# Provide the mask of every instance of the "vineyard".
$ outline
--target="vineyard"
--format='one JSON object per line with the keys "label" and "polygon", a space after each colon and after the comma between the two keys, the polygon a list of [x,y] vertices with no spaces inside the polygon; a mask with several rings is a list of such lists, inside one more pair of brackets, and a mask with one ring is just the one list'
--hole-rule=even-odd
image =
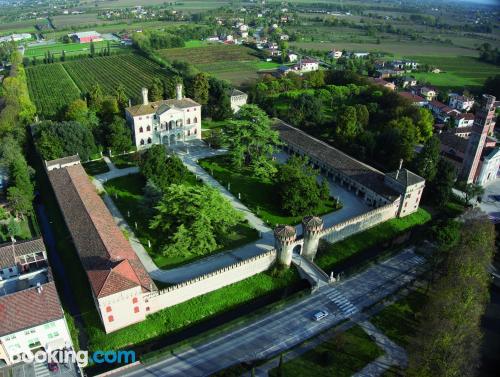
{"label": "vineyard", "polygon": [[120,84],[124,85],[127,96],[131,98],[135,98],[141,96],[141,87],[149,87],[154,77],[158,77],[165,76],[165,71],[157,64],[141,56],[133,54],[124,55],[101,57],[63,63],[65,69],[82,92],[87,93],[95,83],[99,83],[104,93],[112,96],[117,88]]}
{"label": "vineyard", "polygon": [[26,69],[29,91],[31,97],[37,108],[38,114],[48,117],[55,115],[62,107],[80,97],[80,91],[61,64],[49,64],[30,67]]}
{"label": "vineyard", "polygon": [[165,76],[165,71],[157,64],[141,56],[134,54],[124,54],[115,56],[90,58],[62,63],[42,64],[27,68],[28,85],[31,97],[37,107],[38,113],[45,117],[52,117],[63,107],[75,99],[80,97],[82,93],[87,93],[95,83],[99,84],[104,94],[113,95],[120,84],[124,86],[128,98],[139,98],[141,94],[141,87],[149,87],[154,77]]}

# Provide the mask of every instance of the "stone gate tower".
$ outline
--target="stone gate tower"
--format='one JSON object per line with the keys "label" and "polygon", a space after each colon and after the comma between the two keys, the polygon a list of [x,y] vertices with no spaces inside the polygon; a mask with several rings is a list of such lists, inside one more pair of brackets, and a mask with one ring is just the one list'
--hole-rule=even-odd
{"label": "stone gate tower", "polygon": [[303,234],[304,240],[302,252],[302,256],[312,261],[313,261],[317,252],[319,242],[323,228],[323,221],[320,217],[312,216],[307,216],[302,220]]}
{"label": "stone gate tower", "polygon": [[296,232],[295,227],[287,225],[279,225],[274,229],[275,243],[275,247],[278,252],[278,260],[281,265],[287,266],[291,265],[293,251],[293,247],[296,240]]}

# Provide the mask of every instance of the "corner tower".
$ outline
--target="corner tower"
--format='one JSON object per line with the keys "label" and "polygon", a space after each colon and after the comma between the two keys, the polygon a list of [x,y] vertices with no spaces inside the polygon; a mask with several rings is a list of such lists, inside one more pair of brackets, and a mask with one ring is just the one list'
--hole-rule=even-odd
{"label": "corner tower", "polygon": [[291,265],[293,249],[293,246],[296,239],[296,231],[293,226],[285,225],[279,225],[274,229],[275,243],[275,247],[278,252],[278,260],[280,264],[287,267]]}
{"label": "corner tower", "polygon": [[302,222],[304,241],[302,252],[302,255],[309,260],[313,261],[317,252],[319,242],[323,228],[323,221],[320,217],[312,216],[305,216]]}

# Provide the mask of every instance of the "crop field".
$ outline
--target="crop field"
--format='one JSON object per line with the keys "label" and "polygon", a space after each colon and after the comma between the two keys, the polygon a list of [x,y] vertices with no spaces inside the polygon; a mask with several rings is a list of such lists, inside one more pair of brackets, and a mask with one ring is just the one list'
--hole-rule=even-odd
{"label": "crop field", "polygon": [[184,47],[159,50],[158,53],[161,57],[169,61],[185,61],[195,65],[221,62],[247,61],[258,60],[255,51],[247,47],[233,45],[215,44],[197,47]]}
{"label": "crop field", "polygon": [[80,91],[61,64],[47,64],[26,68],[30,96],[37,108],[38,113],[49,117],[55,115],[60,108],[65,105],[80,97]]}
{"label": "crop field", "polygon": [[100,57],[63,63],[64,67],[81,91],[85,93],[89,91],[95,83],[98,83],[105,94],[114,94],[117,87],[121,84],[125,87],[125,92],[131,99],[140,96],[142,87],[148,87],[154,77],[165,75],[165,73],[161,67],[155,63],[141,56],[133,54],[104,57]]}
{"label": "crop field", "polygon": [[[70,43],[54,43],[52,44],[47,44],[31,46],[28,46],[25,51],[25,56],[32,58],[32,57],[43,58],[47,52],[49,52],[59,58],[63,50],[66,55],[90,54],[90,44]],[[110,50],[114,53],[121,51],[125,52],[130,50],[130,48],[122,46],[118,41],[109,41]],[[104,48],[108,47],[108,41],[94,42],[96,55]]]}
{"label": "crop field", "polygon": [[411,56],[411,58],[422,64],[428,64],[439,68],[442,72],[437,74],[433,73],[417,73],[413,74],[417,79],[427,81],[436,86],[441,88],[470,87],[479,87],[483,85],[486,78],[500,73],[500,67],[490,64],[482,62],[475,58],[466,56],[450,57],[437,56],[433,57]]}
{"label": "crop field", "polygon": [[206,72],[215,76],[220,79],[226,80],[238,86],[249,80],[256,79],[258,76],[260,71],[275,69],[281,65],[277,63],[261,61],[238,61],[228,62],[222,61],[222,62],[203,64],[197,64],[196,67],[202,71]]}
{"label": "crop field", "polygon": [[81,95],[81,93],[87,93],[95,83],[99,83],[104,94],[113,95],[117,87],[121,84],[125,87],[125,91],[129,98],[139,98],[142,87],[150,85],[152,79],[165,74],[161,67],[155,63],[141,56],[133,54],[124,54],[115,56],[91,58],[61,63],[41,64],[27,68],[30,95],[35,103],[40,114],[48,117],[52,116],[62,107]]}

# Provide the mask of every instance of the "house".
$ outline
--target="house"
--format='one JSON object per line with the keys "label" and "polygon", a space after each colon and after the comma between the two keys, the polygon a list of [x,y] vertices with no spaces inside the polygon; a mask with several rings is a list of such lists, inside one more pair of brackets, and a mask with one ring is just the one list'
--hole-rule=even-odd
{"label": "house", "polygon": [[73,347],[71,338],[50,268],[47,262],[46,250],[42,238],[38,239],[0,244],[0,366],[14,364],[19,361],[19,355],[28,354],[41,350],[49,352]]}
{"label": "house", "polygon": [[398,94],[402,97],[408,100],[414,105],[421,107],[425,106],[427,103],[427,102],[424,98],[406,91],[404,92],[399,92]]}
{"label": "house", "polygon": [[220,40],[219,37],[220,36],[210,36],[212,37],[208,37],[207,36],[206,41],[218,42]]}
{"label": "house", "polygon": [[494,181],[498,178],[498,174],[500,167],[500,148],[496,147],[490,148],[484,150],[481,156],[481,163],[480,172],[476,181],[477,184],[484,186],[489,183]]}
{"label": "house", "polygon": [[416,86],[411,88],[411,92],[414,94],[423,96],[427,101],[433,101],[437,96],[437,92],[434,88],[423,86]]}
{"label": "house", "polygon": [[361,58],[366,57],[370,55],[370,53],[366,52],[358,52],[356,53],[352,53],[352,56],[355,58]]}
{"label": "house", "polygon": [[142,91],[143,103],[138,105],[132,106],[125,109],[126,118],[132,130],[135,145],[138,149],[142,149],[154,144],[173,145],[196,139],[201,139],[201,105],[189,98],[183,97],[183,87],[179,83],[176,88],[176,98],[153,102],[149,102],[148,97],[148,91],[145,87]]}
{"label": "house", "polygon": [[417,81],[414,77],[408,76],[406,76],[399,79],[398,80],[399,85],[404,88],[411,87],[417,85]]}
{"label": "house", "polygon": [[69,34],[69,37],[73,39],[75,42],[82,43],[86,43],[102,41],[103,40],[102,35],[95,31],[87,31],[85,32],[78,32],[73,34]]}
{"label": "house", "polygon": [[273,57],[277,57],[281,56],[282,52],[280,49],[274,47],[270,47],[270,48],[265,49],[269,56]]}
{"label": "house", "polygon": [[12,41],[16,42],[24,40],[28,40],[32,38],[32,35],[29,33],[22,33],[20,34],[12,34],[7,36],[1,37],[0,38],[0,43]]}
{"label": "house", "polygon": [[457,110],[461,111],[465,111],[467,112],[471,110],[474,104],[474,99],[470,97],[465,96],[456,94],[457,93],[451,93],[449,96],[449,106]]}
{"label": "house", "polygon": [[470,113],[458,113],[460,114],[456,114],[453,118],[456,127],[461,128],[466,127],[470,127],[473,125],[474,119],[474,114]]}
{"label": "house", "polygon": [[298,59],[298,55],[293,53],[289,53],[291,54],[288,54],[288,58],[289,62],[296,62]]}
{"label": "house", "polygon": [[235,89],[234,88],[231,92],[230,97],[231,108],[235,114],[236,113],[237,113],[242,106],[246,104],[247,104],[248,96],[247,94],[239,90]]}
{"label": "house", "polygon": [[341,55],[343,54],[342,50],[335,49],[331,49],[328,54],[328,58],[333,59],[338,59],[343,56]]}
{"label": "house", "polygon": [[289,39],[289,35],[285,34],[281,34],[280,36],[280,40],[284,41],[288,41]]}
{"label": "house", "polygon": [[301,59],[297,65],[296,66],[296,70],[302,73],[307,72],[315,71],[319,70],[319,62],[313,59]]}
{"label": "house", "polygon": [[389,82],[380,78],[368,78],[373,84],[381,86],[389,89],[393,91],[396,89],[395,83]]}
{"label": "house", "polygon": [[460,113],[456,110],[449,107],[441,102],[436,100],[433,100],[428,102],[427,106],[437,120],[441,122],[445,123],[451,118],[457,117]]}

